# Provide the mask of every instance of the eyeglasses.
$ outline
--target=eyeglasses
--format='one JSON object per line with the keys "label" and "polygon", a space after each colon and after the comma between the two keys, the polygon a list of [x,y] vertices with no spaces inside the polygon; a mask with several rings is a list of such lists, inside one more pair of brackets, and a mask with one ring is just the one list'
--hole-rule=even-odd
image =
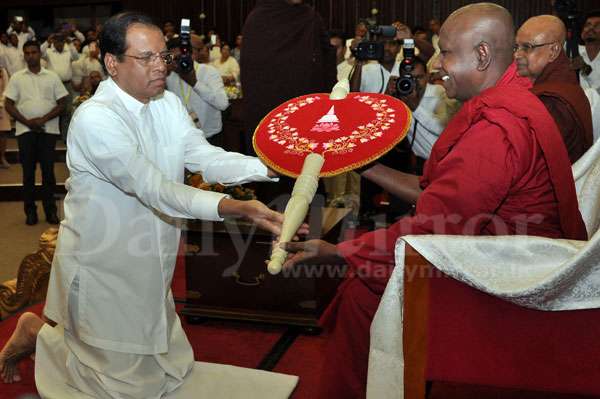
{"label": "eyeglasses", "polygon": [[145,66],[155,62],[159,59],[166,64],[171,64],[174,60],[174,56],[171,52],[167,51],[152,53],[141,56],[130,55],[126,54],[122,54],[123,56],[133,58],[140,61],[141,64]]}
{"label": "eyeglasses", "polygon": [[551,45],[557,43],[554,41],[550,42],[538,44],[527,43],[521,44],[515,44],[513,47],[513,52],[523,51],[526,54],[531,52],[537,48],[542,47],[547,45]]}

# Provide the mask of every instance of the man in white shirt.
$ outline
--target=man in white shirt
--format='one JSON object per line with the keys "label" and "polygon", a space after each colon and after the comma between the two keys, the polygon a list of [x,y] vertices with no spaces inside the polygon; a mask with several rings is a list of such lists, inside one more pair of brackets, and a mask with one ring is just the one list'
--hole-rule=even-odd
{"label": "man in white shirt", "polygon": [[186,74],[180,70],[178,61],[180,54],[180,40],[177,38],[167,41],[167,47],[175,56],[175,62],[168,65],[169,74],[167,78],[167,89],[178,96],[186,108],[191,118],[207,139],[214,138],[222,131],[222,112],[230,105],[224,87],[223,81],[218,71],[210,65],[193,62],[193,69]]}
{"label": "man in white shirt", "polygon": [[79,58],[79,59],[71,63],[73,75],[72,76],[71,83],[75,92],[80,92],[82,82],[85,77],[89,76],[91,72],[99,72],[103,78],[104,76],[104,72],[101,64],[99,58],[100,51],[96,41],[92,41],[86,46],[88,49],[87,53],[82,53]]}
{"label": "man in white shirt", "polygon": [[26,65],[23,54],[23,51],[18,48],[18,38],[16,34],[13,33],[9,35],[9,44],[5,47],[3,52],[2,57],[4,61],[3,63],[7,70],[10,76],[11,76],[18,71],[26,68]]}
{"label": "man in white shirt", "polygon": [[[17,34],[18,40],[18,46],[19,51],[23,51],[23,46],[25,42],[36,39],[35,31],[29,26],[28,26],[21,17],[15,17],[15,19],[6,31],[9,35],[13,33]],[[21,18],[19,21],[17,18]]]}
{"label": "man in white shirt", "polygon": [[43,43],[41,47],[42,56],[47,62],[47,69],[51,70],[57,74],[67,89],[69,89],[73,73],[71,63],[79,58],[77,51],[71,44],[65,44],[65,37],[61,34],[54,34],[49,37],[47,42]]}
{"label": "man in white shirt", "polygon": [[[424,160],[428,159],[432,148],[451,118],[460,109],[460,104],[457,100],[449,99],[443,86],[428,84],[429,78],[426,65],[422,59],[415,57],[413,61],[414,69],[410,72],[413,78],[414,90],[408,95],[399,98],[411,109],[413,118],[409,132],[405,141],[409,145],[412,152],[419,158],[417,164],[422,167]],[[407,176],[414,177],[413,174],[400,171],[379,163],[376,163],[369,168],[363,171],[361,175],[381,187],[399,199],[407,201],[405,188],[401,182],[405,180]],[[387,94],[392,95],[397,95],[396,88],[396,78],[392,78],[389,83]],[[415,172],[420,172],[417,167]]]}
{"label": "man in white shirt", "polygon": [[69,43],[65,43],[65,36],[62,34],[54,34],[49,37],[47,41],[41,47],[43,57],[47,62],[47,68],[57,74],[68,91],[69,94],[66,103],[65,109],[60,118],[60,129],[62,138],[66,141],[67,130],[72,110],[72,103],[75,92],[71,83],[73,75],[72,62],[79,58],[79,54],[75,48]]}
{"label": "man in white shirt", "polygon": [[579,45],[579,51],[580,57],[576,58],[574,62],[574,68],[580,70],[580,83],[583,89],[591,88],[595,90],[600,90],[600,11],[588,13],[581,33],[581,38],[585,45]]}
{"label": "man in white shirt", "polygon": [[54,155],[56,139],[59,134],[58,117],[63,110],[68,93],[58,77],[55,73],[40,66],[41,55],[39,43],[35,41],[28,41],[23,47],[27,68],[15,73],[11,78],[5,92],[5,107],[7,111],[16,121],[15,133],[17,137],[19,149],[19,155],[23,170],[23,184],[24,208],[26,215],[26,224],[33,225],[38,222],[35,200],[35,176],[36,162],[40,163],[43,181],[43,205],[48,223],[55,224],[59,223],[56,212],[56,205],[54,197],[55,180],[54,171]]}
{"label": "man in white shirt", "polygon": [[283,217],[257,201],[236,201],[220,193],[204,191],[183,184],[184,167],[202,174],[207,181],[235,184],[251,181],[270,181],[270,172],[258,159],[224,151],[208,144],[192,123],[178,98],[172,92],[164,91],[168,64],[173,56],[167,51],[161,30],[142,14],[122,13],[112,17],[105,23],[100,40],[102,60],[110,78],[102,82],[95,95],[76,110],[70,130],[67,162],[70,172],[64,219],[60,228],[44,313],[57,324],[54,328],[29,312],[23,315],[15,332],[0,354],[0,367],[7,382],[15,381],[16,359],[34,348],[31,342],[36,340],[36,385],[42,398],[160,398],[177,389],[194,371],[194,357],[176,312],[170,287],[179,243],[181,219],[221,220],[225,216],[245,217],[263,228],[278,234]]}

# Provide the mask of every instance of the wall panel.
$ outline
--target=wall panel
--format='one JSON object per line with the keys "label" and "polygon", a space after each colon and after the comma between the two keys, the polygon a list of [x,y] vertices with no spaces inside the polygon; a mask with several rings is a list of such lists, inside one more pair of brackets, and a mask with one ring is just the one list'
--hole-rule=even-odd
{"label": "wall panel", "polygon": [[[412,1],[390,0],[305,0],[306,3],[314,7],[322,16],[326,26],[331,29],[337,29],[352,34],[357,19],[371,17],[370,10],[376,7],[379,11],[378,22],[388,24],[395,20],[400,20],[410,25],[426,25],[432,17],[438,16],[444,19],[454,10],[466,4],[477,2],[476,0],[434,0]],[[160,21],[167,19],[178,21],[182,17],[191,17],[193,28],[199,31],[205,31],[212,27],[216,28],[222,36],[229,40],[233,39],[241,30],[245,18],[256,3],[256,0],[173,0],[163,1],[135,0],[123,0],[124,7],[145,11]],[[512,12],[517,24],[521,23],[530,16],[550,12],[550,0],[496,0],[493,1],[506,7]],[[600,0],[576,0],[579,8],[585,11],[600,7]],[[207,16],[203,21],[198,17],[202,12]],[[21,3],[28,0],[18,0]]]}

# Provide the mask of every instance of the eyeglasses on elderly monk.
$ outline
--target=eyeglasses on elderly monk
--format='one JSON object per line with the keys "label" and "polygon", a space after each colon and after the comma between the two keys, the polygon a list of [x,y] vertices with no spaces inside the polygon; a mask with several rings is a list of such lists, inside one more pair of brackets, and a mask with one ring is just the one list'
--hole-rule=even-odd
{"label": "eyeglasses on elderly monk", "polygon": [[529,53],[536,49],[537,48],[549,45],[555,44],[557,42],[555,41],[551,42],[546,42],[548,43],[535,44],[531,43],[515,44],[513,47],[513,52],[523,51],[525,53]]}
{"label": "eyeglasses on elderly monk", "polygon": [[133,58],[139,61],[144,65],[148,65],[155,62],[159,59],[166,64],[171,64],[174,60],[174,56],[171,52],[167,51],[162,51],[164,52],[150,53],[139,56],[132,55],[126,54],[122,54],[123,56]]}

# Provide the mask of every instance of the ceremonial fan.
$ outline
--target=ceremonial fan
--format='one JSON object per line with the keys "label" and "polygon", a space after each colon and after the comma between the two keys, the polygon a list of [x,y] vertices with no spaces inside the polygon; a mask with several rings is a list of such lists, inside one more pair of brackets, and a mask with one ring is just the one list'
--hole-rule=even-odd
{"label": "ceremonial fan", "polygon": [[[379,158],[400,142],[406,135],[411,122],[411,112],[403,102],[393,97],[379,94],[354,92],[349,93],[348,80],[339,81],[330,94],[312,94],[291,99],[271,111],[261,122],[254,133],[253,142],[254,149],[263,162],[277,172],[297,179],[285,211],[280,242],[289,242],[305,218],[310,204],[316,192],[319,176],[332,176],[361,167]],[[275,247],[267,269],[272,274],[279,273],[288,253],[280,247]]]}

